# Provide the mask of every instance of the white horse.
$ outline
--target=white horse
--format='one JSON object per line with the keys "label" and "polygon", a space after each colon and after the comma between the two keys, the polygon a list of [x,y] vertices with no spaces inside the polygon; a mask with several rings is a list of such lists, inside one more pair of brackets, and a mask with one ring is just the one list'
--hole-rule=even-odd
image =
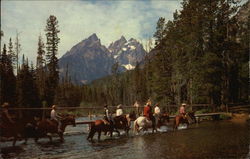
{"label": "white horse", "polygon": [[134,132],[140,133],[138,132],[142,131],[140,130],[147,131],[148,128],[152,128],[152,132],[153,134],[155,129],[157,132],[155,125],[154,126],[152,121],[147,119],[146,117],[142,116],[138,117],[134,122]]}

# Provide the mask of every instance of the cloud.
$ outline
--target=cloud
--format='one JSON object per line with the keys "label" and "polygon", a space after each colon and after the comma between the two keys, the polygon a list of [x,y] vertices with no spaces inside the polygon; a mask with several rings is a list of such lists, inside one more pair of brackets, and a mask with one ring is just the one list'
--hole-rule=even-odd
{"label": "cloud", "polygon": [[10,37],[14,39],[16,35],[16,31],[21,32],[20,34],[22,53],[29,57],[35,63],[37,48],[38,37],[40,33],[45,41],[46,40],[44,29],[46,25],[46,19],[51,15],[55,15],[59,22],[59,29],[60,31],[59,36],[61,40],[59,44],[59,52],[58,57],[60,57],[73,46],[89,36],[93,33],[96,33],[101,40],[102,44],[108,46],[111,42],[116,40],[123,35],[128,39],[133,37],[133,38],[144,41],[150,37],[152,37],[155,31],[156,23],[159,17],[165,17],[167,20],[172,19],[172,15],[175,10],[180,8],[180,1],[111,1],[82,1],[2,1],[1,15],[1,28],[4,32],[4,36],[1,44],[5,43],[7,44]]}

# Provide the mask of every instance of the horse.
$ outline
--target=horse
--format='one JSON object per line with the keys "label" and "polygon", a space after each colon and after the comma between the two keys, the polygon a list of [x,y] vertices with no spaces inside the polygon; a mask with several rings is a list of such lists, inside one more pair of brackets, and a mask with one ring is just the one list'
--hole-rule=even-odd
{"label": "horse", "polygon": [[170,122],[170,118],[168,113],[164,113],[160,115],[158,121],[157,125],[155,126],[160,129],[161,126],[166,125],[168,125],[166,124]]}
{"label": "horse", "polygon": [[91,126],[89,134],[86,140],[93,141],[93,138],[96,132],[98,132],[98,141],[100,141],[101,133],[102,132],[106,133],[105,134],[108,132],[110,133],[110,137],[112,137],[113,132],[117,132],[119,137],[120,135],[120,131],[119,133],[118,129],[123,129],[127,134],[127,136],[130,128],[130,122],[136,118],[136,114],[135,113],[131,113],[122,116],[116,117],[113,118],[113,124],[108,123],[106,120],[95,120],[92,124],[91,122]]}
{"label": "horse", "polygon": [[90,128],[91,126],[89,134],[87,138],[87,140],[93,141],[93,138],[96,132],[98,132],[98,141],[100,141],[101,133],[102,132],[106,132],[104,133],[110,132],[110,136],[112,137],[112,134],[114,130],[114,128],[113,124],[108,123],[106,120],[95,120],[92,124],[91,122]]}
{"label": "horse", "polygon": [[197,122],[195,116],[195,112],[194,111],[186,113],[186,118],[183,117],[183,115],[176,115],[174,120],[173,129],[176,130],[178,128],[179,124],[186,124],[188,125],[194,122],[195,123]]}
{"label": "horse", "polygon": [[[10,121],[6,115],[2,112],[1,111],[0,128],[0,135],[3,140],[3,138],[10,139],[8,138],[13,138],[13,141],[12,146],[15,146],[17,140],[21,138],[22,134],[21,136],[25,123],[24,120],[17,120],[19,119],[15,116],[10,117],[12,118],[13,122]],[[3,141],[5,141],[4,139]]]}
{"label": "horse", "polygon": [[63,134],[65,130],[66,126],[71,125],[76,126],[75,120],[75,116],[71,115],[66,115],[62,117],[60,131],[58,131],[58,122],[47,119],[43,119],[37,122],[35,126],[35,127],[30,125],[25,127],[26,129],[26,134],[24,135],[25,141],[26,144],[29,136],[30,137],[27,133],[32,134],[35,139],[35,142],[38,142],[39,138],[44,137],[48,137],[50,141],[51,142],[52,142],[52,138],[50,134],[49,136],[49,132],[51,134],[58,134],[59,138],[60,136],[60,141],[62,142],[64,141]]}
{"label": "horse", "polygon": [[134,122],[134,131],[138,133],[142,130],[145,131],[149,128],[152,128],[152,132],[153,134],[155,130],[157,133],[157,128],[159,128],[163,125],[165,125],[165,121],[169,122],[169,115],[166,113],[163,114],[159,117],[158,124],[156,125],[151,121],[146,118],[147,117],[142,116],[138,117]]}
{"label": "horse", "polygon": [[126,133],[128,137],[129,133],[131,122],[132,121],[136,119],[136,115],[133,111],[133,113],[128,114],[114,117],[113,119],[114,123],[114,131],[118,133],[118,136],[120,136],[120,131],[119,133],[118,129],[123,129]]}
{"label": "horse", "polygon": [[12,146],[15,146],[16,142],[20,137],[21,139],[21,135],[22,125],[18,123],[15,122],[10,124],[2,123],[0,125],[0,136],[6,138],[13,138],[13,141]]}

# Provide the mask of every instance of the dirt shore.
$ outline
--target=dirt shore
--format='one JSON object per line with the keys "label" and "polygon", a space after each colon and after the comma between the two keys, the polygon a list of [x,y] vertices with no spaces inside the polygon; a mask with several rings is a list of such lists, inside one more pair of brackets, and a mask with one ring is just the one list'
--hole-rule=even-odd
{"label": "dirt shore", "polygon": [[250,120],[250,114],[246,113],[233,113],[232,115],[232,119],[230,119],[234,122],[240,122],[238,123],[247,122],[245,121]]}

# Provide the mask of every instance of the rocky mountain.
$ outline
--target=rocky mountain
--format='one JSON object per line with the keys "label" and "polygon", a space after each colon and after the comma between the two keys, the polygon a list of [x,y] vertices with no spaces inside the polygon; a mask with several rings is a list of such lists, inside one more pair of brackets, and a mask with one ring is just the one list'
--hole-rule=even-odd
{"label": "rocky mountain", "polygon": [[127,41],[123,36],[121,38],[113,43],[112,42],[108,48],[111,53],[113,57],[120,65],[125,67],[128,70],[133,69],[136,65],[136,64],[141,62],[144,58],[146,54],[146,52],[143,47],[141,43],[140,43],[135,39],[131,38],[131,39]]}
{"label": "rocky mountain", "polygon": [[95,33],[88,38],[84,40],[72,47],[70,51],[69,51],[59,59],[60,76],[63,77],[68,68],[69,77],[70,75],[72,82],[77,83],[86,83],[92,80],[100,78],[104,76],[106,76],[111,73],[111,68],[114,62],[114,60],[109,54],[109,52],[105,46],[101,45],[100,38],[99,40]]}
{"label": "rocky mountain", "polygon": [[129,70],[134,68],[137,62],[141,62],[145,56],[146,52],[143,47],[139,42],[134,39],[130,39],[128,42],[123,36],[118,40],[109,45],[108,49],[103,45],[102,45],[100,40],[95,33],[91,35],[91,36],[72,47],[70,51],[66,52],[59,60],[60,76],[61,78],[65,76],[67,72],[70,77],[72,82],[77,84],[88,83],[94,80],[111,74],[112,67],[117,61],[120,66],[118,69],[119,72]]}

